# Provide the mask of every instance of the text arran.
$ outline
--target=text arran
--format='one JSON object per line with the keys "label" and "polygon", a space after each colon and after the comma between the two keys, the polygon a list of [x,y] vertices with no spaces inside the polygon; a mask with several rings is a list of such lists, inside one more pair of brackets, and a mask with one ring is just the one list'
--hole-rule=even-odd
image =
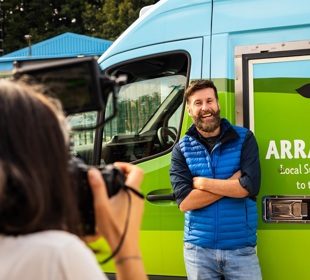
{"label": "text arran", "polygon": [[265,159],[271,159],[269,158],[280,159],[289,159],[310,158],[310,150],[306,149],[306,145],[305,141],[301,140],[295,140],[291,141],[287,140],[280,140],[277,144],[275,140],[270,140],[268,148]]}

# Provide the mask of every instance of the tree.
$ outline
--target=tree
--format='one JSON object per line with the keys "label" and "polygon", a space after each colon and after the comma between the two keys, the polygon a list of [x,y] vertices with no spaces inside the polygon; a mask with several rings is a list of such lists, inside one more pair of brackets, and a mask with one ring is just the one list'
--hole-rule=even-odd
{"label": "tree", "polygon": [[[113,41],[131,24],[138,18],[139,14],[141,8],[148,5],[154,4],[159,0],[105,0],[101,8],[94,9],[93,5],[88,4],[83,15],[85,26],[86,24],[86,32],[91,36],[107,39]],[[91,20],[95,17],[95,21]]]}
{"label": "tree", "polygon": [[115,40],[138,16],[139,11],[143,6],[153,4],[159,0],[89,0],[87,1],[81,0],[4,0],[0,1],[0,8],[2,21],[3,35],[3,45],[4,53],[8,53],[26,47],[28,43],[24,36],[28,34],[31,35],[31,43],[33,44],[66,32],[70,32],[111,40]]}
{"label": "tree", "polygon": [[83,34],[84,30],[81,16],[84,10],[84,0],[72,0],[62,1],[42,0],[38,1],[34,0],[6,0],[1,3],[1,7],[3,22],[3,47],[5,54],[27,46],[27,41],[24,36],[30,33],[32,44],[69,31]]}

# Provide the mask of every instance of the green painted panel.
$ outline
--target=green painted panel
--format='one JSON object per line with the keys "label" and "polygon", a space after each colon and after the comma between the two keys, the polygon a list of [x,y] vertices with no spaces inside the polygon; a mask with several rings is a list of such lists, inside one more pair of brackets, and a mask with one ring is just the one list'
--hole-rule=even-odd
{"label": "green painted panel", "polygon": [[[141,232],[141,239],[144,244],[148,244],[150,246],[144,246],[142,249],[142,253],[144,257],[144,261],[148,274],[156,275],[177,276],[186,276],[185,269],[183,258],[183,231],[166,231],[164,230],[159,232]],[[154,240],[158,240],[162,240],[161,241],[154,244]],[[157,237],[158,233],[161,238],[159,239]]]}
{"label": "green painted panel", "polygon": [[[148,275],[182,276],[186,276],[183,258],[183,231],[167,231],[163,230],[161,231],[140,231],[141,249],[144,264]],[[102,261],[110,255],[110,251],[106,242],[102,238],[88,245],[95,251],[98,262]],[[115,273],[114,261],[109,261],[109,262],[101,266],[103,271],[107,273]]]}
{"label": "green painted panel", "polygon": [[[178,208],[176,203],[172,201],[162,201],[153,203],[146,200],[142,224],[142,230],[170,230],[183,231],[184,215]],[[138,165],[145,171],[145,176],[141,188],[144,195],[152,194],[155,192],[160,192],[163,194],[172,194],[172,187],[170,183],[169,169],[170,165],[171,154],[170,153],[163,156],[144,162]]]}
{"label": "green painted panel", "polygon": [[292,223],[268,223],[263,221],[263,200],[265,196],[310,196],[310,134],[307,121],[309,116],[310,100],[298,94],[296,90],[309,82],[309,79],[287,78],[272,78],[268,79],[254,79],[254,130],[259,146],[262,171],[262,181],[260,193],[258,197],[258,204],[259,219],[257,251],[261,266],[264,280],[285,279],[309,279],[310,269],[306,256],[310,248],[309,238],[310,234],[310,224]]}
{"label": "green painted panel", "polygon": [[[255,116],[255,134],[259,145],[262,170],[262,183],[258,202],[260,216],[262,215],[262,197],[272,195],[310,195],[310,160],[309,156],[310,140],[310,135],[309,131],[306,127],[305,121],[308,117],[308,112],[310,104],[310,100],[303,97],[296,93],[285,93],[255,92],[255,104],[254,108]],[[297,225],[291,224],[272,224],[264,223],[260,217],[259,222],[259,227],[263,229],[291,229],[295,228],[306,229],[310,228],[302,224]],[[304,143],[305,149],[300,148]]]}
{"label": "green painted panel", "polygon": [[234,124],[235,122],[235,101],[234,84],[234,80],[221,78],[215,78],[217,79],[212,79],[212,80],[217,88],[219,97],[219,101],[221,109],[221,117],[227,118],[229,120]]}
{"label": "green painted panel", "polygon": [[219,100],[221,112],[221,117],[224,118],[228,119],[232,123],[234,124],[235,122],[235,109],[234,111],[235,106],[235,102],[234,93],[226,92],[219,92]]}
{"label": "green painted panel", "polygon": [[295,230],[281,230],[280,232],[277,230],[258,230],[258,240],[257,251],[260,264],[262,268],[263,280],[289,280],[293,279],[304,280],[309,280],[310,268],[307,255],[310,250],[309,231]]}

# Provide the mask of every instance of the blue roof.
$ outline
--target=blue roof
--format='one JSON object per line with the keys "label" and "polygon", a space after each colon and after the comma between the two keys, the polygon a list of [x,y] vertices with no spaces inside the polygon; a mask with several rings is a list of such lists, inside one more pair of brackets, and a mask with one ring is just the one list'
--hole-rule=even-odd
{"label": "blue roof", "polygon": [[31,48],[31,56],[30,53],[30,48],[26,47],[17,51],[4,55],[0,57],[0,71],[9,71],[13,69],[13,61],[25,60],[63,58],[71,57],[84,56],[100,56],[112,45],[112,41],[96,38],[78,34],[68,32],[32,45]]}

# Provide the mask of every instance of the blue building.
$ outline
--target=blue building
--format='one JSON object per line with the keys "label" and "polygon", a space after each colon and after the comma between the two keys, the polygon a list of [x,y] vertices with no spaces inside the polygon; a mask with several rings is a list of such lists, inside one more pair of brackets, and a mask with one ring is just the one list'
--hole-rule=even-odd
{"label": "blue building", "polygon": [[114,42],[107,40],[101,39],[68,32],[63,34],[62,34],[35,44],[29,46],[14,52],[4,55],[0,57],[0,77],[10,76],[13,69],[15,61],[40,60],[49,60],[63,58],[70,58],[84,56],[101,56],[110,46]]}

